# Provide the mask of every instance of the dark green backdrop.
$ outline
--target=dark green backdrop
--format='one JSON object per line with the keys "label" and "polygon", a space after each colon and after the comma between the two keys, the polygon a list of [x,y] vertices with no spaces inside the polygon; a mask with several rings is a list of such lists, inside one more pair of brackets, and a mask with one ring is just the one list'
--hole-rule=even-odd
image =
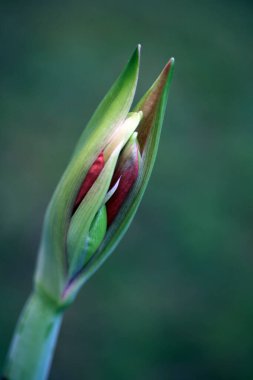
{"label": "dark green backdrop", "polygon": [[139,211],[128,233],[112,257],[84,288],[76,302],[66,314],[51,374],[50,380],[110,379],[165,380],[237,380],[253,378],[253,261],[252,253],[253,141],[253,79],[253,1],[198,0],[184,1],[115,1],[10,1],[1,1],[0,48],[0,158],[1,183],[0,188],[0,247],[1,251],[0,278],[0,363],[3,362],[17,317],[31,289],[33,272],[44,212],[51,195],[67,163],[79,135],[95,108],[125,64],[138,42],[143,45],[142,64],[137,98],[148,88],[170,56],[176,56],[176,65],[158,157],[152,179]]}

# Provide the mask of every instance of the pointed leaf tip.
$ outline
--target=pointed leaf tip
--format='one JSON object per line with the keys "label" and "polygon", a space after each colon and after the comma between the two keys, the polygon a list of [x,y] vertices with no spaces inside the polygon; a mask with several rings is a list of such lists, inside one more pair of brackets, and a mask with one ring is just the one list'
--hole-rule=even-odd
{"label": "pointed leaf tip", "polygon": [[[141,110],[143,113],[143,117],[137,129],[138,133],[138,139],[140,147],[141,154],[143,153],[146,143],[153,125],[157,125],[160,130],[166,106],[168,92],[170,85],[172,77],[174,65],[174,58],[171,58],[165,66],[156,80],[137,105],[134,110],[135,112]],[[155,119],[158,117],[159,122],[155,124]]]}
{"label": "pointed leaf tip", "polygon": [[137,72],[137,76],[138,76],[140,60],[141,46],[142,45],[138,44],[133,53],[131,57],[127,66],[128,67],[133,67]]}
{"label": "pointed leaf tip", "polygon": [[172,56],[172,58],[170,58],[168,62],[165,66],[155,82],[153,86],[154,87],[158,85],[160,83],[161,88],[160,90],[166,85],[167,79],[169,83],[170,82],[174,70],[174,66],[175,60]]}
{"label": "pointed leaf tip", "polygon": [[165,91],[166,86],[168,88],[173,75],[175,59],[172,57],[165,66],[156,80],[150,88],[139,102],[134,109],[135,113],[137,111],[142,110],[144,114],[144,119],[146,115],[146,112],[153,108],[152,105],[154,106],[158,104],[158,100],[162,95]]}
{"label": "pointed leaf tip", "polygon": [[165,66],[160,76],[165,75],[165,76],[170,75],[170,77],[172,76],[174,69],[175,60],[173,56],[172,58],[170,58],[168,62]]}

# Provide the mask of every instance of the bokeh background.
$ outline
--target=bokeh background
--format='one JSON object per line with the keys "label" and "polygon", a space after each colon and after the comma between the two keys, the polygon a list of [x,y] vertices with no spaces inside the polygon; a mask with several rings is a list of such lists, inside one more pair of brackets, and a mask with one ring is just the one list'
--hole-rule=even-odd
{"label": "bokeh background", "polygon": [[252,253],[253,139],[253,48],[253,2],[244,0],[140,1],[136,0],[78,1],[17,1],[1,0],[0,48],[0,158],[1,183],[0,190],[0,245],[1,253],[0,276],[0,364],[3,362],[17,318],[30,290],[44,212],[51,195],[68,161],[79,135],[99,102],[120,72],[138,42],[143,45],[140,79],[136,99],[149,87],[170,56],[176,56],[176,66],[156,166],[143,202],[129,231],[112,257],[87,284],[65,317],[51,373],[50,380],[109,379],[234,380],[253,378],[253,261]]}

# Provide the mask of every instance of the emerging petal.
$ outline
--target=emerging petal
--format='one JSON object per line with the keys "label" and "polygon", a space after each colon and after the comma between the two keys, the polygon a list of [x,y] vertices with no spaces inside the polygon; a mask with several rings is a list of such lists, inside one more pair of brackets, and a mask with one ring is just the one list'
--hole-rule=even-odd
{"label": "emerging petal", "polygon": [[119,212],[121,207],[125,200],[128,194],[132,188],[138,176],[139,168],[139,147],[137,139],[137,133],[134,133],[125,147],[120,156],[114,173],[110,187],[112,188],[119,180],[118,188],[110,198],[106,204],[107,216],[107,222],[109,227]]}
{"label": "emerging petal", "polygon": [[92,165],[87,174],[79,190],[79,192],[75,201],[72,213],[73,215],[76,210],[87,193],[94,183],[98,177],[104,166],[104,155],[102,151]]}

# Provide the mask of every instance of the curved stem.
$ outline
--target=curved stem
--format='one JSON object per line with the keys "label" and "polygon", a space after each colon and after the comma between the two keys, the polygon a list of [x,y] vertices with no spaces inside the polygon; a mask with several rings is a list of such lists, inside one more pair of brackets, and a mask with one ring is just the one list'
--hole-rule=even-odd
{"label": "curved stem", "polygon": [[52,301],[35,291],[31,295],[26,303],[17,325],[7,358],[3,379],[10,380],[45,380],[48,375],[57,339],[61,324],[63,313]]}

